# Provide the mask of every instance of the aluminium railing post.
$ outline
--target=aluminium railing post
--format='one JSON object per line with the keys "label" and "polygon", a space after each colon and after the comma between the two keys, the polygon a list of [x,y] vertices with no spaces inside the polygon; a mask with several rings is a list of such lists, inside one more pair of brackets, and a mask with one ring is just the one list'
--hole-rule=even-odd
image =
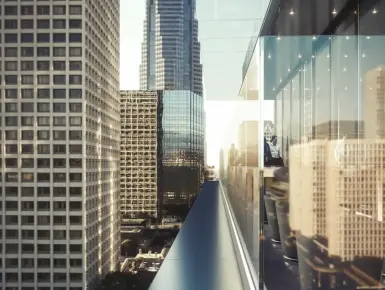
{"label": "aluminium railing post", "polygon": [[264,200],[264,169],[262,168],[259,172],[259,271],[258,275],[259,279],[259,288],[260,290],[264,289],[264,217],[265,213]]}

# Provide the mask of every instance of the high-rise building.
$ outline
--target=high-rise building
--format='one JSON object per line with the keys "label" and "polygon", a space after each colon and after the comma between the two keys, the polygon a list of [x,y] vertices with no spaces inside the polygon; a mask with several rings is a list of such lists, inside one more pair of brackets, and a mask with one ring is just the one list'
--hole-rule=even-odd
{"label": "high-rise building", "polygon": [[159,133],[159,128],[161,124],[158,119],[161,115],[159,113],[162,91],[121,91],[121,103],[120,107],[121,117],[121,138],[120,152],[121,158],[120,184],[121,190],[121,216],[125,218],[136,218],[144,215],[156,217],[158,210],[157,206],[158,198],[158,169],[161,164],[160,156],[161,144],[158,140],[161,136]]}
{"label": "high-rise building", "polygon": [[196,0],[146,0],[146,17],[144,23],[144,39],[142,45],[142,62],[140,68],[140,90],[189,90],[199,95],[203,95],[202,76],[202,66],[200,60],[200,44],[198,40],[198,22],[195,15],[196,11]]}
{"label": "high-rise building", "polygon": [[144,37],[142,45],[142,60],[140,68],[140,90],[164,90],[162,104],[163,108],[162,125],[163,131],[162,148],[162,168],[160,201],[161,205],[169,208],[182,205],[191,205],[193,197],[199,192],[203,176],[205,158],[204,121],[204,106],[202,76],[202,66],[200,60],[200,44],[198,40],[198,23],[195,15],[196,7],[196,0],[146,0],[146,17],[144,23]]}
{"label": "high-rise building", "polygon": [[385,170],[382,163],[385,158],[385,140],[374,140],[365,139],[361,140],[345,140],[343,155],[336,158],[336,148],[341,145],[336,141],[329,142],[328,147],[326,187],[326,210],[328,249],[330,255],[339,256],[343,260],[352,260],[358,256],[368,256],[380,259],[385,259],[385,249],[384,196]]}
{"label": "high-rise building", "polygon": [[369,138],[373,139],[378,138],[385,138],[385,122],[384,124],[385,116],[385,66],[380,66],[376,68],[368,71],[365,76],[365,87],[364,108],[365,132],[365,138]]}
{"label": "high-rise building", "polygon": [[375,285],[385,255],[384,238],[385,229],[384,218],[384,191],[385,171],[383,167],[383,161],[385,157],[385,144],[384,140],[356,139],[344,139],[339,141],[313,140],[308,143],[294,145],[290,147],[290,222],[291,228],[297,232],[297,245],[300,255],[304,255],[311,261],[323,261],[321,267],[327,267],[332,270],[329,275],[344,277],[341,273],[355,277],[363,276]]}
{"label": "high-rise building", "polygon": [[4,69],[0,71],[2,109],[1,114],[1,158],[2,162],[0,183],[3,194],[1,213],[2,229],[1,233],[2,245],[0,284],[2,289],[87,289],[102,276],[117,268],[120,249],[119,172],[119,134],[120,130],[119,99],[119,0],[114,0],[103,3],[91,1],[15,1],[0,1],[1,26],[0,31],[2,53],[0,63]]}
{"label": "high-rise building", "polygon": [[190,91],[175,91],[164,91],[162,99],[162,172],[160,177],[161,183],[161,204],[165,211],[172,212],[176,209],[191,205],[193,200],[200,190],[200,185],[203,180],[204,164],[204,148],[203,97]]}

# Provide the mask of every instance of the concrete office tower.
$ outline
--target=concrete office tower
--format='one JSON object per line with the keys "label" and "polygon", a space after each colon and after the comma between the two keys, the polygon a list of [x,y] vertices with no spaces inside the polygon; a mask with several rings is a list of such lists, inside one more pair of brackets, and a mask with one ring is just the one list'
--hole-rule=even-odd
{"label": "concrete office tower", "polygon": [[0,31],[2,54],[0,59],[1,109],[1,154],[2,162],[0,183],[3,194],[1,212],[2,232],[1,279],[0,285],[1,289],[91,289],[91,285],[108,272],[117,269],[120,247],[119,177],[119,133],[120,129],[119,110],[119,0],[112,0],[107,2],[83,1],[0,1],[1,24]]}
{"label": "concrete office tower", "polygon": [[142,62],[140,68],[140,90],[189,90],[201,96],[203,92],[202,81],[202,66],[200,60],[200,44],[198,40],[198,22],[195,15],[196,5],[196,0],[146,0],[146,17],[144,23],[144,37],[142,45]]}
{"label": "concrete office tower", "polygon": [[385,66],[378,66],[380,67],[371,70],[366,73],[364,85],[364,100],[363,104],[364,108],[364,114],[363,118],[365,122],[365,139],[385,138],[385,70]]}
{"label": "concrete office tower", "polygon": [[306,144],[299,144],[290,146],[290,197],[290,225],[292,229],[301,232],[301,234],[307,237],[320,236],[325,236],[326,232],[326,194],[325,190],[326,174],[326,140],[314,140]]}
{"label": "concrete office tower", "polygon": [[150,216],[157,217],[158,176],[157,172],[158,164],[158,103],[160,99],[161,91],[121,91],[121,103],[120,107],[121,117],[121,143],[120,148],[121,164],[120,179],[121,207],[121,216],[125,218],[137,218],[144,214]]}
{"label": "concrete office tower", "polygon": [[336,152],[341,145],[337,141],[329,142],[327,150],[328,156],[326,185],[327,201],[326,209],[327,225],[327,231],[329,254],[340,257],[342,261],[352,260],[356,257],[363,257],[367,256],[379,258],[385,258],[385,232],[384,213],[384,197],[385,169],[382,162],[385,158],[385,140],[366,140],[344,140],[344,150],[342,158],[336,158]]}
{"label": "concrete office tower", "polygon": [[385,181],[385,170],[382,165],[385,157],[385,140],[378,141],[366,140],[350,140],[338,141],[314,140],[306,144],[290,146],[290,153],[291,158],[290,167],[290,224],[292,228],[308,238],[322,237],[328,240],[326,244],[329,255],[338,257],[343,261],[350,261],[358,257],[368,257],[385,258],[385,236],[383,188]]}

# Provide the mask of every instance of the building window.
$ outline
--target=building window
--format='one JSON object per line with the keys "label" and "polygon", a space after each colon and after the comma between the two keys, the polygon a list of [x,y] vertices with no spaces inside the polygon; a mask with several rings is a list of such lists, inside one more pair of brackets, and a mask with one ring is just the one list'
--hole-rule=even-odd
{"label": "building window", "polygon": [[54,5],[53,8],[53,14],[56,15],[65,15],[66,13],[66,6],[62,5]]}
{"label": "building window", "polygon": [[[22,19],[21,22],[21,28],[24,29],[34,29],[34,21],[31,19]],[[38,22],[39,24],[39,19]]]}
{"label": "building window", "polygon": [[33,71],[34,69],[34,62],[32,61],[21,61],[21,70],[24,71]]}
{"label": "building window", "polygon": [[18,24],[17,20],[4,20],[4,28],[7,29],[16,29],[18,28]]}
{"label": "building window", "polygon": [[37,8],[37,14],[40,15],[50,15],[50,6],[48,5],[38,5]]}
{"label": "building window", "polygon": [[50,61],[37,61],[37,70],[42,71],[48,71],[50,67],[49,62]]}
{"label": "building window", "polygon": [[[50,140],[50,131],[48,130],[38,130],[37,132],[38,140]],[[39,144],[38,146],[38,153],[41,154],[48,154],[50,152],[49,147],[49,145],[40,144],[42,146],[48,146],[43,148],[48,148],[48,150],[45,149],[39,150]]]}
{"label": "building window", "polygon": [[48,89],[38,89],[37,92],[37,98],[42,99],[46,99],[50,98],[50,90]]}
{"label": "building window", "polygon": [[18,69],[18,62],[16,61],[5,61],[5,71],[17,71]]}
{"label": "building window", "polygon": [[70,47],[69,50],[69,55],[72,57],[81,57],[82,55],[82,48],[80,47]]}
{"label": "building window", "polygon": [[21,98],[26,99],[30,99],[34,98],[34,90],[32,89],[21,89]]}
{"label": "building window", "polygon": [[53,22],[53,28],[56,29],[65,29],[66,27],[66,20],[64,19],[54,19]]}
{"label": "building window", "polygon": [[53,42],[56,43],[61,43],[66,42],[66,34],[64,33],[54,33],[53,36]]}
{"label": "building window", "polygon": [[34,48],[32,47],[22,47],[21,50],[21,56],[24,57],[34,57]]}

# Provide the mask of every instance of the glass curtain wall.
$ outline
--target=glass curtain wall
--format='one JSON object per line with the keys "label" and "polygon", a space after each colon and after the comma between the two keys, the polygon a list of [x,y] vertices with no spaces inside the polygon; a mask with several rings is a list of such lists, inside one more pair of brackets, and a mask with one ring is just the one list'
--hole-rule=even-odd
{"label": "glass curtain wall", "polygon": [[[240,95],[243,100],[258,99],[260,111],[255,113],[260,117],[258,130],[253,133],[259,136],[259,166],[250,167],[227,163],[226,187],[254,269],[260,281],[269,289],[385,289],[381,281],[385,251],[385,226],[384,222],[385,184],[385,1],[352,1],[348,0],[306,1],[289,0],[283,2],[270,31],[259,37],[245,77]],[[287,175],[279,182],[273,177],[272,168],[265,167],[263,161],[265,121],[273,121],[277,142]],[[274,105],[270,107],[266,105],[270,100]],[[268,120],[267,115],[273,115],[273,120]]]}
{"label": "glass curtain wall", "polygon": [[161,142],[162,152],[161,193],[161,199],[162,207],[167,214],[174,214],[179,208],[182,213],[187,214],[189,208],[197,195],[202,180],[204,163],[204,135],[203,112],[203,97],[189,91],[178,90],[176,91],[164,91],[162,99],[162,138]]}

